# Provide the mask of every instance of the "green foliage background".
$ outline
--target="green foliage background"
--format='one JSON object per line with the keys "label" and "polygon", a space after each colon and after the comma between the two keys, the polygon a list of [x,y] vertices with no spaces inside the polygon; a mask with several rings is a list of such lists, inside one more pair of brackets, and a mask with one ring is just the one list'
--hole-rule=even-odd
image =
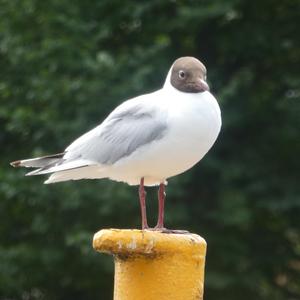
{"label": "green foliage background", "polygon": [[[166,214],[167,227],[186,229],[201,234],[208,242],[205,299],[278,299],[291,300],[300,299],[300,222],[299,159],[300,41],[299,36],[300,2],[295,0],[276,1],[268,0],[139,1],[101,0],[84,1],[80,0],[0,0],[0,148],[1,158],[0,181],[0,300],[63,299],[81,300],[112,299],[113,267],[111,258],[96,254],[91,247],[92,236],[98,229],[108,227],[132,228],[140,226],[137,188],[106,180],[71,182],[45,186],[41,177],[23,178],[25,171],[13,169],[7,164],[12,160],[59,152],[65,148],[72,140],[102,121],[111,110],[125,99],[160,88],[173,60],[179,56],[192,55],[201,59],[208,67],[208,78],[213,92],[219,100],[223,116],[223,128],[217,143],[201,163],[185,174],[169,180]],[[149,212],[153,225],[156,215],[156,190],[149,189],[148,198]]]}

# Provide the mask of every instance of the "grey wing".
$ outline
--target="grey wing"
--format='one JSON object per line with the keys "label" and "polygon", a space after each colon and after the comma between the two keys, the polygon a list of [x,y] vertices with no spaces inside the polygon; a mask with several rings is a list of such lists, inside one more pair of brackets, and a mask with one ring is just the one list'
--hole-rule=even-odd
{"label": "grey wing", "polygon": [[161,139],[166,133],[167,127],[165,115],[160,112],[155,108],[147,109],[141,104],[135,104],[135,105],[116,110],[100,125],[77,140],[66,149],[66,156],[72,159],[76,159],[80,158],[106,165],[110,165],[123,158],[128,156],[142,146]]}

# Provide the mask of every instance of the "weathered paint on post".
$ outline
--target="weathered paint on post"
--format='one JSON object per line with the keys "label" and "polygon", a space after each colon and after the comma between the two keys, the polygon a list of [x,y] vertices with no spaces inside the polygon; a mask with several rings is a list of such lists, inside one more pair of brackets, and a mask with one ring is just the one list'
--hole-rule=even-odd
{"label": "weathered paint on post", "polygon": [[93,244],[94,249],[100,252],[108,253],[114,255],[115,259],[115,269],[114,300],[196,300],[203,299],[204,278],[204,274],[206,247],[206,243],[203,238],[195,234],[171,234],[154,231],[144,230],[126,230],[109,229],[102,230],[95,234]]}

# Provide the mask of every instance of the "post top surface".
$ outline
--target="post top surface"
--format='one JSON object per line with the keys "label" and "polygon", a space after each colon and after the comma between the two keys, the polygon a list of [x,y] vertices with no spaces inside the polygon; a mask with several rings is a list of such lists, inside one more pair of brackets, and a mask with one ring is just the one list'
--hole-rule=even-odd
{"label": "post top surface", "polygon": [[93,246],[96,251],[113,254],[123,258],[143,256],[154,257],[168,253],[190,253],[190,255],[198,254],[205,254],[206,248],[206,243],[204,239],[198,235],[190,233],[181,234],[175,233],[165,233],[157,231],[130,229],[102,229],[94,235]]}

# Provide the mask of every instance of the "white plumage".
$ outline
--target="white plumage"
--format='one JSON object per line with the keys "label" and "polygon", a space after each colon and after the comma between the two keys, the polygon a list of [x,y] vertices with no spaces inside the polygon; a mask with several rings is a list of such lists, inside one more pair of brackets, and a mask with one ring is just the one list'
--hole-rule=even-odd
{"label": "white plumage", "polygon": [[80,137],[67,147],[64,153],[57,157],[53,156],[15,162],[15,166],[36,167],[40,168],[27,174],[28,175],[52,174],[44,183],[51,183],[69,180],[104,178],[125,182],[131,185],[138,185],[143,177],[145,185],[156,185],[164,182],[171,177],[186,171],[202,159],[215,142],[221,127],[221,115],[218,103],[209,91],[198,93],[186,93],[175,88],[171,83],[171,68],[162,89],[155,92],[137,97],[127,101],[119,106],[98,126]]}

